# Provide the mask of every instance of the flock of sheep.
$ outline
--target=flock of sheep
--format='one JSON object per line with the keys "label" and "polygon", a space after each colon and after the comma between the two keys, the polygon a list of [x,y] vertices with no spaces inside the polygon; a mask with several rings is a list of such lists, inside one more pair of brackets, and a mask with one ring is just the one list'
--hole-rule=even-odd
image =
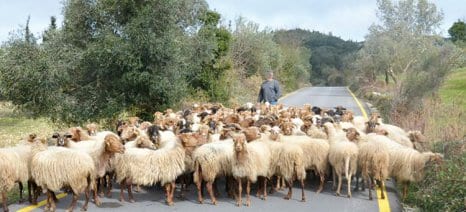
{"label": "flock of sheep", "polygon": [[73,210],[80,194],[85,193],[85,202],[82,209],[86,211],[91,194],[96,205],[100,205],[99,195],[103,195],[106,187],[109,196],[113,180],[120,184],[120,201],[125,201],[124,190],[128,192],[128,201],[135,202],[132,192],[133,186],[149,186],[160,184],[165,190],[167,204],[172,206],[176,183],[181,184],[181,195],[192,181],[197,187],[199,203],[203,203],[203,187],[204,183],[212,203],[216,205],[215,190],[216,178],[225,177],[228,194],[235,197],[238,206],[242,206],[242,192],[244,183],[246,192],[246,206],[250,205],[250,183],[257,183],[257,196],[265,200],[268,194],[285,185],[289,190],[284,199],[291,199],[293,180],[299,180],[301,187],[301,200],[305,201],[304,185],[307,174],[315,174],[321,182],[316,193],[321,192],[326,179],[333,175],[333,186],[339,197],[343,176],[347,182],[347,196],[351,198],[351,182],[356,175],[356,187],[360,187],[358,177],[363,177],[362,187],[368,187],[370,200],[374,181],[381,186],[390,176],[404,185],[403,196],[407,194],[407,184],[421,180],[428,165],[442,160],[442,154],[421,151],[418,147],[426,139],[417,131],[406,131],[396,126],[384,123],[378,114],[372,114],[369,119],[356,115],[340,106],[331,111],[306,105],[301,108],[263,105],[255,107],[251,104],[232,109],[226,108],[219,104],[196,104],[192,108],[174,113],[170,108],[163,113],[155,112],[153,122],[139,122],[138,117],[131,117],[127,120],[118,122],[115,132],[107,131],[97,132],[98,126],[90,123],[86,128],[73,127],[65,132],[53,134],[56,145],[48,146],[46,140],[31,134],[16,146],[0,149],[0,189],[2,193],[3,210],[8,211],[6,195],[18,181],[22,200],[23,183],[28,183],[29,201],[37,205],[37,199],[41,192],[47,193],[46,210],[55,211],[55,192],[65,191],[73,194],[73,200],[68,210]]}

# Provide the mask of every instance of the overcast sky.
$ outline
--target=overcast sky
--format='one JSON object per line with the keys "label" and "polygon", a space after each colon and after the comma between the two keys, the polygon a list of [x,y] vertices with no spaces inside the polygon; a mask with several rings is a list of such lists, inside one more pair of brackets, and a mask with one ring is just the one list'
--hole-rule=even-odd
{"label": "overcast sky", "polygon": [[[242,16],[249,20],[258,23],[262,28],[267,27],[271,29],[285,29],[300,28],[320,31],[326,33],[331,32],[335,35],[345,39],[349,39],[357,41],[362,41],[367,33],[368,27],[376,21],[376,0],[290,0],[292,1],[278,0],[207,0],[210,7],[220,13],[227,24],[229,20],[234,20],[237,16]],[[25,25],[28,15],[31,15],[30,26],[31,30],[36,36],[46,29],[50,22],[50,16],[56,16],[60,26],[63,18],[61,12],[62,5],[61,0],[0,0],[0,42],[7,40],[9,32],[16,30]],[[432,0],[444,13],[444,19],[441,28],[441,32],[444,36],[448,35],[447,30],[458,19],[466,20],[466,0]]]}

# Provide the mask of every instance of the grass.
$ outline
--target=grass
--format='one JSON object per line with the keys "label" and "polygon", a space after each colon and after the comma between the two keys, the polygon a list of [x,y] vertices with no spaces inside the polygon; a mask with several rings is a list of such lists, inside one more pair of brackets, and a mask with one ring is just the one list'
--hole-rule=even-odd
{"label": "grass", "polygon": [[454,71],[448,76],[443,85],[439,90],[439,94],[443,102],[449,104],[453,104],[458,106],[462,106],[464,112],[465,110],[466,112],[466,67],[462,68]]}
{"label": "grass", "polygon": [[49,137],[53,134],[55,126],[51,122],[44,118],[34,119],[29,118],[20,113],[15,111],[15,107],[11,103],[7,102],[0,102],[0,147],[13,146],[19,141],[27,136],[31,133],[35,133],[41,137]]}

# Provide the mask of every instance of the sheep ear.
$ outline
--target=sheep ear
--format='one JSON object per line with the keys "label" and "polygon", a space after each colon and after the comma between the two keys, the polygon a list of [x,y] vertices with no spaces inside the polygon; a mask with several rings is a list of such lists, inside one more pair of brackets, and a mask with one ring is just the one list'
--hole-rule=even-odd
{"label": "sheep ear", "polygon": [[345,128],[341,129],[345,132],[348,132],[348,129]]}
{"label": "sheep ear", "polygon": [[72,135],[70,134],[65,134],[64,137],[67,138],[72,138]]}

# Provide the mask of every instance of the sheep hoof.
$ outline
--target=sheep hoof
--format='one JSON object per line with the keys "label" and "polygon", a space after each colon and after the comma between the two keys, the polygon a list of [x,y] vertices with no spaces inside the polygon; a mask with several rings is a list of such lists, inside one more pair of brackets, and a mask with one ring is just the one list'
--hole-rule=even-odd
{"label": "sheep hoof", "polygon": [[306,199],[304,198],[300,201],[302,202],[306,202]]}
{"label": "sheep hoof", "polygon": [[130,204],[131,203],[135,203],[135,200],[133,199],[129,199]]}
{"label": "sheep hoof", "polygon": [[347,196],[348,198],[352,198],[350,197],[353,195],[349,194]]}
{"label": "sheep hoof", "polygon": [[267,197],[262,197],[262,200],[265,200],[263,201],[267,200]]}
{"label": "sheep hoof", "polygon": [[336,196],[340,196],[340,193],[335,193]]}
{"label": "sheep hoof", "polygon": [[168,207],[169,206],[173,206],[175,204],[172,202],[167,202]]}
{"label": "sheep hoof", "polygon": [[100,200],[95,200],[95,205],[100,206],[102,205],[100,204],[102,204]]}
{"label": "sheep hoof", "polygon": [[236,204],[237,207],[240,207],[241,205],[238,201]]}
{"label": "sheep hoof", "polygon": [[216,201],[212,201],[212,202],[213,205],[217,205],[217,202]]}
{"label": "sheep hoof", "polygon": [[248,207],[250,207],[250,202],[247,202],[246,205]]}
{"label": "sheep hoof", "polygon": [[284,198],[285,200],[289,200],[291,198],[289,196],[285,196]]}
{"label": "sheep hoof", "polygon": [[83,211],[87,211],[88,207],[86,207],[88,206],[84,207],[80,210]]}
{"label": "sheep hoof", "polygon": [[373,200],[372,195],[371,197],[370,195],[369,200]]}

